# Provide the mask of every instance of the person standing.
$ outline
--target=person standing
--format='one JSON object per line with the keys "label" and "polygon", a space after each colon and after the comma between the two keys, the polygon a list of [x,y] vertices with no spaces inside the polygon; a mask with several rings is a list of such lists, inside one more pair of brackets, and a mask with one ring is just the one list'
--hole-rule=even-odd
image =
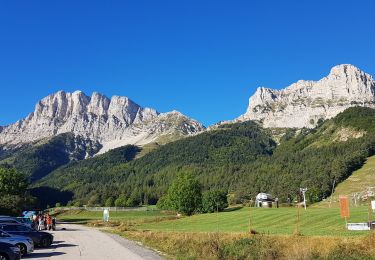
{"label": "person standing", "polygon": [[39,216],[38,221],[38,229],[39,231],[43,230],[44,225],[43,216]]}
{"label": "person standing", "polygon": [[54,230],[55,232],[56,228],[56,219],[54,216],[52,219],[52,230]]}
{"label": "person standing", "polygon": [[44,230],[47,230],[47,215],[45,215],[44,214],[43,219]]}
{"label": "person standing", "polygon": [[47,229],[50,231],[52,227],[52,220],[50,215],[48,213],[46,219],[47,225]]}

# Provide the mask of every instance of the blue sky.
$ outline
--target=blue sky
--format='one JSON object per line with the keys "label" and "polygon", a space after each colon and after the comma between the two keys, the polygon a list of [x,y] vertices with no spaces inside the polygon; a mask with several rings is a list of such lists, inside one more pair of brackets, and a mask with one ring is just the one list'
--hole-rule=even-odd
{"label": "blue sky", "polygon": [[0,85],[1,91],[0,114],[0,126],[12,123],[30,113],[39,99],[58,90],[72,91],[80,89],[89,95],[95,90],[108,96],[117,95],[127,96],[142,106],[152,107],[163,113],[175,109],[208,125],[221,120],[232,119],[245,112],[249,98],[258,86],[282,88],[300,79],[316,80],[328,74],[331,67],[337,64],[350,63],[375,76],[375,32],[374,19],[375,1],[350,0],[279,1],[222,1],[218,0],[210,1],[143,0],[129,1],[88,1],[14,0],[0,2]]}

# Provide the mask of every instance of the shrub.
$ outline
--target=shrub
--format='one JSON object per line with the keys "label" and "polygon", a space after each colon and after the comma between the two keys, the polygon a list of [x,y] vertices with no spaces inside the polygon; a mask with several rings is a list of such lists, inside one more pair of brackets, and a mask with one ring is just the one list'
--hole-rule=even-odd
{"label": "shrub", "polygon": [[180,174],[177,178],[172,184],[168,190],[168,194],[167,195],[170,202],[171,209],[173,209],[179,212],[187,215],[191,215],[197,211],[201,208],[202,199],[201,186],[199,182],[190,174]]}
{"label": "shrub", "polygon": [[123,194],[121,194],[115,201],[114,203],[116,207],[125,207],[127,202],[127,199],[125,195]]}
{"label": "shrub", "polygon": [[210,191],[206,191],[203,195],[202,204],[202,211],[211,213],[217,211],[223,211],[227,206],[228,208],[227,192],[226,192],[222,190],[208,190]]}
{"label": "shrub", "polygon": [[105,202],[105,206],[107,207],[111,207],[114,206],[114,199],[111,197],[109,197]]}

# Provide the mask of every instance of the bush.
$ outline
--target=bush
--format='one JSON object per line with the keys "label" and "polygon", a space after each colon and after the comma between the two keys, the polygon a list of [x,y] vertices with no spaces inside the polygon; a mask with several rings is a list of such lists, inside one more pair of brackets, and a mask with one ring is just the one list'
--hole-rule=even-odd
{"label": "bush", "polygon": [[125,206],[130,207],[134,207],[139,206],[140,202],[139,200],[131,196],[132,197],[129,197],[126,201],[126,202]]}
{"label": "bush", "polygon": [[114,199],[111,197],[109,197],[105,202],[105,206],[107,207],[111,207],[114,206]]}
{"label": "bush", "polygon": [[210,191],[206,191],[203,195],[202,204],[202,211],[206,213],[211,213],[217,211],[223,211],[227,206],[228,208],[227,192],[226,192],[222,190],[208,190]]}
{"label": "bush", "polygon": [[98,195],[92,195],[88,201],[87,205],[90,206],[97,206],[99,203],[99,199]]}
{"label": "bush", "polygon": [[116,207],[125,207],[127,203],[127,199],[125,195],[123,194],[121,194],[115,201],[114,203]]}
{"label": "bush", "polygon": [[172,184],[168,190],[168,199],[170,202],[171,209],[173,209],[183,214],[190,215],[197,211],[201,208],[202,200],[201,186],[199,182],[190,174],[180,174],[177,178]]}
{"label": "bush", "polygon": [[164,210],[168,210],[172,209],[172,206],[168,196],[166,195],[164,196],[162,196],[158,201],[156,205],[158,209]]}

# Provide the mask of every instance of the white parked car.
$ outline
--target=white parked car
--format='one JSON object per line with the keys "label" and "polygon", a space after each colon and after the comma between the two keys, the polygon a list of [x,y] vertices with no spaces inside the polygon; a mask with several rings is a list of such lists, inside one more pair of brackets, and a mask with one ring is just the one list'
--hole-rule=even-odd
{"label": "white parked car", "polygon": [[11,244],[19,247],[20,249],[21,255],[25,255],[30,253],[34,251],[34,244],[32,239],[28,237],[15,235],[11,235],[3,231],[0,231],[0,242],[3,242]]}

